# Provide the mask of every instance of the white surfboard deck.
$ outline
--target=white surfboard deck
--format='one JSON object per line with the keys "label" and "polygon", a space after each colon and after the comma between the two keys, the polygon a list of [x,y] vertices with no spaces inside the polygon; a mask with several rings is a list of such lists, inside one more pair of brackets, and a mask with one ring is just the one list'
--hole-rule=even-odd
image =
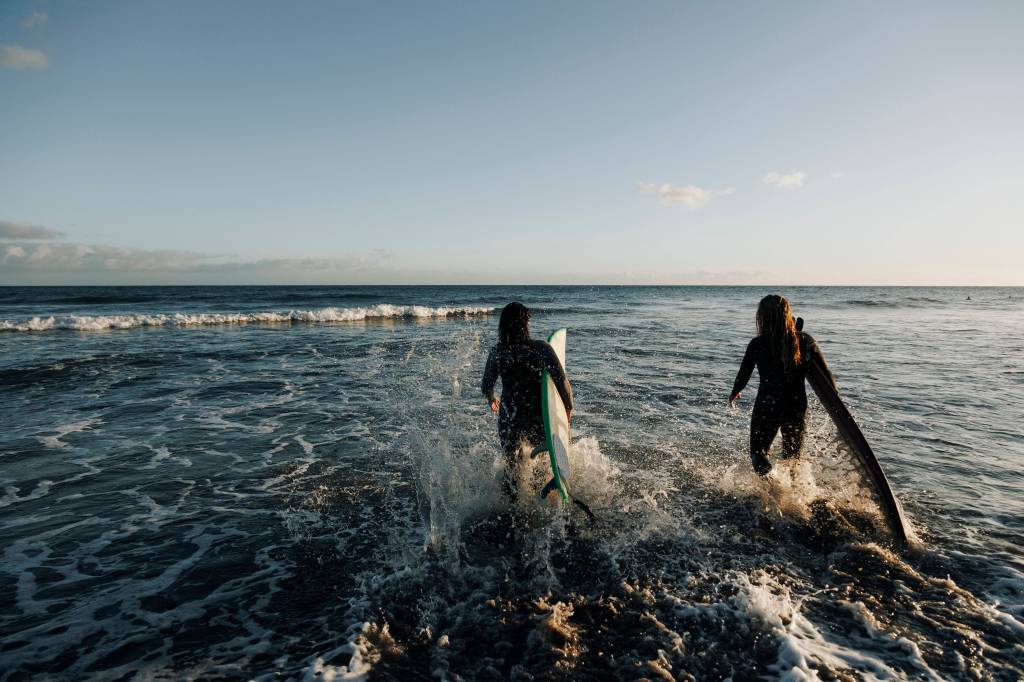
{"label": "white surfboard deck", "polygon": [[[569,450],[571,446],[569,423],[563,401],[549,373],[545,370],[542,377],[542,405],[546,443],[555,487],[563,503],[569,503],[568,481],[570,472],[569,461]],[[565,365],[566,329],[557,330],[550,335],[548,342],[554,350],[564,371]]]}

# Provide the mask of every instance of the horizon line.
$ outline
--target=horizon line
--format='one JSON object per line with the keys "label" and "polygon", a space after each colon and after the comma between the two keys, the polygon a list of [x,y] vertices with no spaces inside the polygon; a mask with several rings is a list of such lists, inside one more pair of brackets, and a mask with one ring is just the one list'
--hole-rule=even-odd
{"label": "horizon line", "polygon": [[553,283],[370,283],[191,283],[143,284],[85,284],[81,283],[61,284],[8,284],[0,283],[0,288],[32,288],[83,287],[125,288],[158,287],[164,288],[227,287],[428,287],[622,287],[666,287],[795,287],[842,288],[1024,288],[1024,284],[810,284],[802,283],[792,284],[774,283],[770,284],[754,283]]}

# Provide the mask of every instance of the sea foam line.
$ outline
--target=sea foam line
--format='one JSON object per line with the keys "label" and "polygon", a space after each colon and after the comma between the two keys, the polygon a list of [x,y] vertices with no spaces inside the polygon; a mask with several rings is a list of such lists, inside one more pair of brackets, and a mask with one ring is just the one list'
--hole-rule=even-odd
{"label": "sea foam line", "polygon": [[495,307],[471,306],[450,306],[434,307],[411,305],[378,304],[370,307],[337,308],[333,307],[310,310],[293,310],[285,312],[217,313],[176,313],[134,314],[91,316],[87,315],[37,316],[21,320],[0,320],[0,331],[17,332],[32,332],[56,330],[95,331],[110,329],[127,329],[141,327],[178,327],[223,325],[351,322],[380,319],[461,317],[490,314],[495,311]]}

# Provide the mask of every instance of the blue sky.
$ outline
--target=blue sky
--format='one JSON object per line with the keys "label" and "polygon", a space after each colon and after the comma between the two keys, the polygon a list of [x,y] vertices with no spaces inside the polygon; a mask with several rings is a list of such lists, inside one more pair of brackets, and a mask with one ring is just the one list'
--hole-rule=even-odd
{"label": "blue sky", "polygon": [[4,0],[0,10],[0,283],[547,283],[1024,284],[1024,3],[833,3],[265,2],[71,2]]}

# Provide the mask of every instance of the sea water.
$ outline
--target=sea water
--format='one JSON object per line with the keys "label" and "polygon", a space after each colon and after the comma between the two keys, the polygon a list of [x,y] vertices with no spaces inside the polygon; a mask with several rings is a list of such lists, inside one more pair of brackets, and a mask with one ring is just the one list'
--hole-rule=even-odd
{"label": "sea water", "polygon": [[[0,289],[0,679],[410,679],[636,679],[1021,679],[1024,669],[1024,289],[997,288],[545,287],[75,287]],[[844,398],[879,457],[915,531],[913,548],[894,549],[867,489],[813,397],[803,457],[778,464],[764,481],[751,473],[746,440],[757,375],[734,410],[725,404],[762,295],[787,295],[828,359]],[[543,459],[523,463],[525,488],[514,511],[498,492],[502,463],[495,421],[478,389],[484,362],[495,339],[499,308],[513,299],[532,307],[535,338],[568,327],[567,369],[575,394],[572,490],[594,510],[597,523],[534,498],[544,480]]]}

